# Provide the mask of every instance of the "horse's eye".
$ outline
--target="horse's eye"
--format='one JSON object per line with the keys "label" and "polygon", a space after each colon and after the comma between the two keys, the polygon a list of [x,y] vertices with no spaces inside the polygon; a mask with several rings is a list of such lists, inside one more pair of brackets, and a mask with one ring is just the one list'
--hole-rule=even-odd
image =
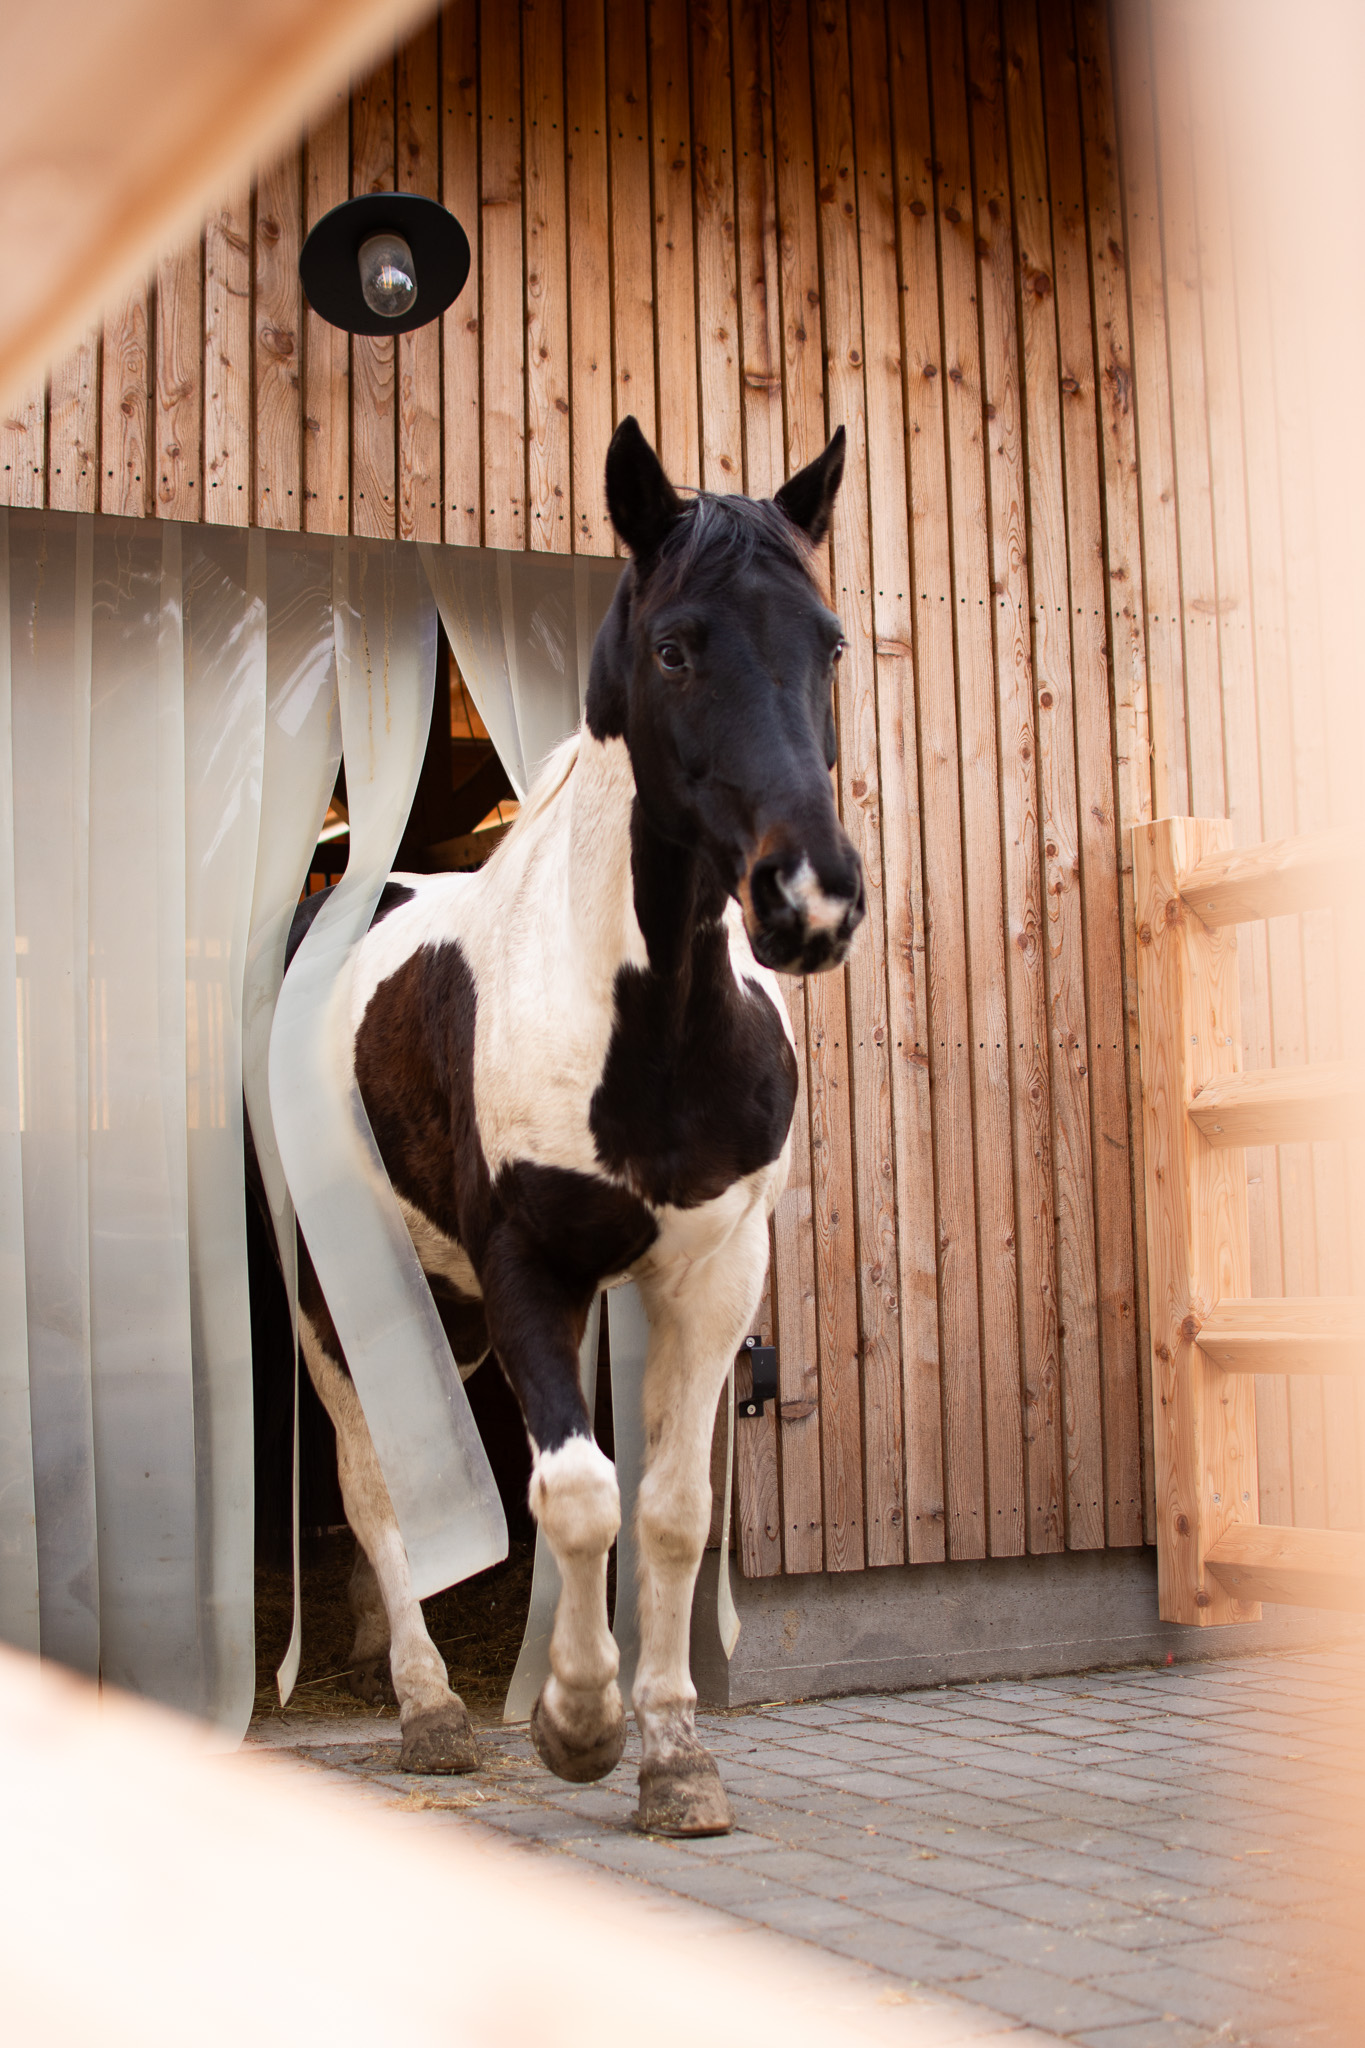
{"label": "horse's eye", "polygon": [[841,639],[835,646],[832,653],[832,661],[837,664],[846,650],[847,644],[845,640]]}
{"label": "horse's eye", "polygon": [[656,658],[661,669],[666,673],[676,675],[681,673],[686,667],[686,658],[678,643],[664,642],[656,650]]}

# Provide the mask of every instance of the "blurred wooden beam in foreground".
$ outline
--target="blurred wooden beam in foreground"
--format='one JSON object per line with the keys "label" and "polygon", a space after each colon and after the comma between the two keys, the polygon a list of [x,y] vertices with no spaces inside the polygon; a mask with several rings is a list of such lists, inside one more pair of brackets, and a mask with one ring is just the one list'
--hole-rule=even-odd
{"label": "blurred wooden beam in foreground", "polygon": [[961,2002],[878,1988],[761,1930],[728,1929],[676,1900],[636,1901],[607,1879],[557,1868],[448,1812],[421,1785],[403,1799],[386,1786],[339,1788],[291,1760],[209,1754],[207,1730],[0,1648],[0,2040],[52,2048],[241,2048],[301,2048],[358,2041],[418,2048],[589,2048],[640,2037],[656,2048],[851,2048],[877,2042],[922,2048],[1060,2048],[1053,2037]]}
{"label": "blurred wooden beam in foreground", "polygon": [[431,9],[429,0],[120,0],[51,0],[39,6],[11,5],[0,11],[0,74],[5,114],[0,126],[0,407],[11,403],[181,231],[196,229],[213,193],[290,139],[327,95]]}

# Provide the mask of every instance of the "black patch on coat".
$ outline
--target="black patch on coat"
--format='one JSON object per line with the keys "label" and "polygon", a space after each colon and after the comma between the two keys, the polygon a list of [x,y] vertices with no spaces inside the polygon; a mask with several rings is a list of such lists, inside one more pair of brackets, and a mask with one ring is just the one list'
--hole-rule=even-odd
{"label": "black patch on coat", "polygon": [[599,1160],[657,1206],[697,1207],[780,1156],[796,1101],[797,1073],[791,1046],[773,1004],[761,988],[735,980],[723,916],[725,896],[710,871],[651,832],[637,804],[632,816],[632,864],[635,908],[649,957],[649,967],[622,966],[614,981],[615,1020],[603,1072],[590,1107],[589,1121]]}
{"label": "black patch on coat", "polygon": [[457,941],[420,948],[377,988],[362,1019],[355,1046],[356,1077],[380,1152],[396,1191],[467,1252],[480,1280],[489,1336],[535,1442],[545,1451],[590,1428],[578,1381],[578,1353],[588,1308],[602,1280],[641,1257],[658,1232],[651,1213],[634,1195],[595,1177],[521,1160],[507,1164],[492,1182],[478,1133],[472,1086],[477,1000],[473,978]]}

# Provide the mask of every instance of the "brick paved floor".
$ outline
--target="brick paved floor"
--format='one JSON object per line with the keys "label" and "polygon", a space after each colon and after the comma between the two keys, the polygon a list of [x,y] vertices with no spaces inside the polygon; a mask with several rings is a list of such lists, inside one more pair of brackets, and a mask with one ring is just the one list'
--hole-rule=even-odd
{"label": "brick paved floor", "polygon": [[415,1812],[473,1819],[505,1835],[871,1966],[911,1992],[945,1994],[1090,2048],[1190,2048],[1223,2041],[1263,2048],[1361,2048],[1365,2041],[1365,1855],[1364,1650],[1355,1650],[780,1705],[701,1717],[731,1792],[738,1828],[729,1838],[680,1845],[632,1831],[634,1743],[623,1766],[602,1785],[577,1789],[554,1780],[536,1763],[524,1730],[481,1729],[489,1769],[465,1780],[414,1779],[395,1772],[393,1719],[308,1724],[289,1715],[256,1724],[254,1738],[405,1797]]}

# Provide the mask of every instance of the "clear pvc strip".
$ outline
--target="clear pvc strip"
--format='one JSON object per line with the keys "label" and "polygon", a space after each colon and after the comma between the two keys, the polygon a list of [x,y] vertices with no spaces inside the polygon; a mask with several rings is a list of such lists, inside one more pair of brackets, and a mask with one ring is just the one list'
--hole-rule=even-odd
{"label": "clear pvc strip", "polygon": [[518,720],[518,691],[514,689],[509,658],[503,578],[500,572],[501,555],[499,551],[419,544],[419,552],[454,656],[496,751],[519,799],[525,797],[529,783]]}
{"label": "clear pvc strip", "polygon": [[[509,1724],[526,1723],[550,1670],[549,1649],[562,1581],[553,1552],[537,1531],[531,1592],[523,1641],[504,1705],[503,1722]],[[594,1413],[602,1296],[597,1294],[591,1306],[579,1355],[580,1381],[589,1416]]]}
{"label": "clear pvc strip", "polygon": [[617,1549],[616,1595],[611,1628],[620,1653],[619,1684],[624,1701],[630,1702],[639,1658],[638,1567],[635,1509],[645,1469],[646,1441],[643,1412],[643,1389],[650,1333],[648,1318],[638,1288],[633,1284],[613,1289],[607,1296],[608,1310],[613,1428],[616,1467],[622,1502],[622,1524]]}
{"label": "clear pvc strip", "polygon": [[23,1210],[41,1645],[43,1654],[95,1677],[99,1668],[100,1634],[90,1362],[88,1205],[88,831],[92,522],[11,510],[9,514],[16,950]]}
{"label": "clear pvc strip", "polygon": [[[0,1639],[35,1654],[39,1647],[38,1573],[25,1275],[17,977],[10,963],[0,989]],[[10,663],[9,513],[0,509],[0,958],[15,964],[14,845]]]}
{"label": "clear pvc strip", "polygon": [[507,1531],[496,1486],[433,1300],[375,1145],[354,1078],[350,985],[355,949],[368,928],[409,810],[430,727],[436,651],[435,609],[414,551],[389,544],[336,543],[333,600],[350,827],[350,858],[346,874],[303,941],[281,993],[271,1042],[270,1097],[276,1135],[301,1227],[349,1365],[386,1481],[419,1599],[467,1577],[506,1556]]}
{"label": "clear pvc strip", "polygon": [[254,1696],[254,1434],[251,1333],[243,1186],[243,985],[259,836],[266,707],[266,537],[261,532],[184,527],[185,973],[188,1247],[196,1450],[200,1631],[204,1669],[203,1709],[225,1744],[236,1746],[249,1722]]}
{"label": "clear pvc strip", "polygon": [[[243,991],[243,1087],[254,1148],[271,1213],[290,1313],[297,1339],[297,1253],[294,1211],[276,1141],[269,1097],[269,1049],[290,929],[337,776],[342,749],[332,612],[332,541],[271,535],[266,558],[266,714],[258,838]],[[301,1645],[298,1490],[298,1393],[295,1351],[293,1496],[294,1610],[290,1641],[277,1677],[282,1700],[287,1700],[297,1674]]]}
{"label": "clear pvc strip", "polygon": [[101,1620],[100,1667],[103,1680],[186,1711],[202,1711],[204,1695],[198,1624],[194,1396],[191,1360],[185,1074],[185,773],[181,528],[141,521],[98,519],[94,521],[89,794],[89,1230],[91,1363]]}

